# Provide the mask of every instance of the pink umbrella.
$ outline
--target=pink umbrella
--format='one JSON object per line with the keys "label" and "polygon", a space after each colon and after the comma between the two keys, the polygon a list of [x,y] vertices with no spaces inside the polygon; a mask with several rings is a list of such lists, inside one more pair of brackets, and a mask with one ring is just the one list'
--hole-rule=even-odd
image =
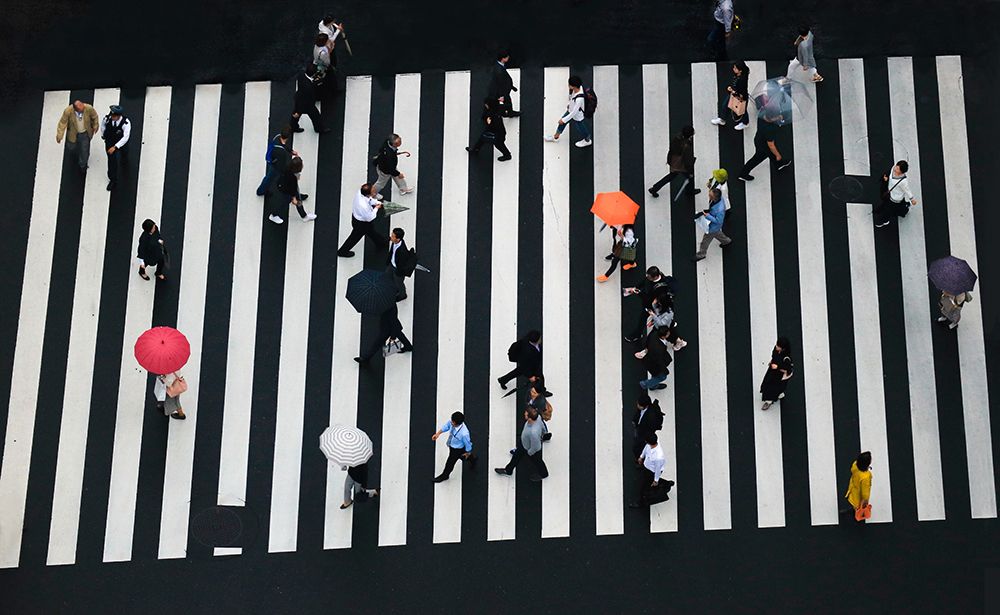
{"label": "pink umbrella", "polygon": [[134,347],[134,356],[142,367],[155,374],[169,374],[181,368],[187,361],[190,356],[190,345],[186,337],[176,329],[169,327],[154,327],[141,335],[137,340]]}

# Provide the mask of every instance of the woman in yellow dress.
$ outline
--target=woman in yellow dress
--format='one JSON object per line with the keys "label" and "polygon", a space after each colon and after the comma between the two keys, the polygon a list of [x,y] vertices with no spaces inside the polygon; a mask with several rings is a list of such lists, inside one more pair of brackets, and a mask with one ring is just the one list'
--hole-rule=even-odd
{"label": "woman in yellow dress", "polygon": [[870,451],[866,451],[859,454],[851,467],[851,476],[845,498],[852,508],[843,512],[856,512],[861,508],[869,506],[872,480],[871,464],[872,458]]}

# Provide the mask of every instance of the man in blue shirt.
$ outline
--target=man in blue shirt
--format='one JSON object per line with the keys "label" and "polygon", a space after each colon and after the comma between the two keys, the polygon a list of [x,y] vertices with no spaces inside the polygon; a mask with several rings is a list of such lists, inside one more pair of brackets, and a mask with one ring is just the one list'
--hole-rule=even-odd
{"label": "man in blue shirt", "polygon": [[722,231],[725,215],[725,202],[719,189],[715,187],[709,191],[709,208],[696,215],[696,219],[703,216],[709,223],[708,229],[701,242],[699,249],[692,260],[696,262],[706,258],[706,252],[713,239],[717,239],[721,247],[727,245],[732,241]]}
{"label": "man in blue shirt", "polygon": [[440,483],[448,479],[456,464],[460,458],[469,463],[469,470],[474,469],[477,457],[472,454],[472,444],[470,431],[464,421],[464,413],[457,411],[452,414],[450,421],[445,423],[436,433],[432,435],[432,440],[436,441],[442,433],[449,433],[447,444],[449,448],[449,454],[443,472],[432,480],[436,483]]}

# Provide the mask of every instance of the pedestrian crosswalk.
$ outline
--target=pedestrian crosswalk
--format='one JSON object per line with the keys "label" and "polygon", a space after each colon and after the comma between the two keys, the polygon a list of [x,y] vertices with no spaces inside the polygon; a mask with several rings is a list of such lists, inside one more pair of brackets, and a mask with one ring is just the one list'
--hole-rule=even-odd
{"label": "pedestrian crosswalk", "polygon": [[[262,198],[256,196],[266,142],[286,121],[292,86],[282,82],[46,92],[38,98],[38,152],[23,260],[10,265],[24,270],[11,372],[0,473],[0,567],[244,555],[358,547],[835,525],[851,461],[859,450],[871,450],[874,460],[873,523],[996,518],[996,495],[984,321],[994,306],[973,300],[954,333],[934,325],[936,292],[926,281],[927,262],[951,252],[978,268],[990,262],[976,240],[969,134],[982,119],[966,112],[960,57],[829,60],[823,84],[805,84],[816,110],[783,129],[778,147],[795,161],[787,170],[759,167],[752,183],[734,179],[753,146],[755,121],[742,133],[712,125],[726,68],[713,64],[592,67],[578,74],[600,95],[592,149],[541,141],[565,108],[570,67],[511,70],[522,117],[505,122],[513,161],[499,162],[492,151],[470,156],[463,148],[478,135],[486,75],[477,71],[349,77],[344,92],[323,111],[335,130],[321,138],[306,119],[292,146],[305,163],[300,182],[315,223],[289,213],[280,227],[268,221]],[[393,132],[404,138],[400,165],[415,193],[385,195],[407,207],[380,230],[401,227],[431,273],[416,272],[398,312],[415,350],[360,369],[352,359],[374,340],[378,325],[357,314],[346,299],[347,279],[364,268],[385,268],[384,248],[362,241],[352,259],[336,258],[336,247],[349,235],[353,195],[374,173],[369,156]],[[677,321],[688,346],[675,352],[667,389],[653,392],[666,415],[659,439],[667,459],[665,476],[676,481],[670,500],[641,512],[627,508],[635,493],[631,421],[642,370],[622,336],[639,320],[638,301],[622,295],[653,264],[676,277]],[[551,475],[537,487],[524,476],[497,477],[520,433],[523,392],[505,397],[494,379],[510,369],[506,349],[517,336],[537,328],[543,332],[544,370],[554,412],[543,457]],[[134,125],[125,174],[114,196],[104,190],[105,157],[95,151],[85,181],[68,165],[50,135],[71,96],[93,97],[97,109],[123,103]],[[149,376],[131,356],[135,338],[151,325],[177,326],[191,343],[184,421],[170,420],[155,408]],[[371,474],[381,490],[376,502],[342,509],[344,472],[318,452],[318,435],[330,423],[358,425],[376,442]],[[873,230],[870,193],[846,204],[826,188],[836,176],[877,176],[904,157],[919,204],[897,226]],[[622,190],[639,203],[640,266],[598,283],[610,237],[588,210],[595,193]],[[704,181],[720,166],[730,172],[729,245],[691,263],[700,235],[690,217],[705,205]],[[662,175],[668,140],[686,124],[695,127],[695,185],[703,194],[653,198],[644,190]],[[432,484],[448,453],[428,437],[457,410],[465,411],[480,466],[458,465],[448,481]],[[759,384],[778,335],[790,337],[797,369],[786,398],[766,412],[760,411]],[[171,254],[166,283],[137,277],[133,242],[144,219],[157,220]],[[215,505],[242,511],[256,520],[223,545],[195,533],[194,517]],[[749,62],[752,82],[784,72],[778,63]]]}

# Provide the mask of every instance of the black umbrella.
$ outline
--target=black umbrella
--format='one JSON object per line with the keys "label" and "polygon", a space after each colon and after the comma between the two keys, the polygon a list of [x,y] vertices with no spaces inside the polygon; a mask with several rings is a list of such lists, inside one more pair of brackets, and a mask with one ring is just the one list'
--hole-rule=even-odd
{"label": "black umbrella", "polygon": [[385,271],[365,269],[351,277],[348,282],[346,297],[360,314],[381,314],[388,310],[395,302],[396,290],[394,283]]}

